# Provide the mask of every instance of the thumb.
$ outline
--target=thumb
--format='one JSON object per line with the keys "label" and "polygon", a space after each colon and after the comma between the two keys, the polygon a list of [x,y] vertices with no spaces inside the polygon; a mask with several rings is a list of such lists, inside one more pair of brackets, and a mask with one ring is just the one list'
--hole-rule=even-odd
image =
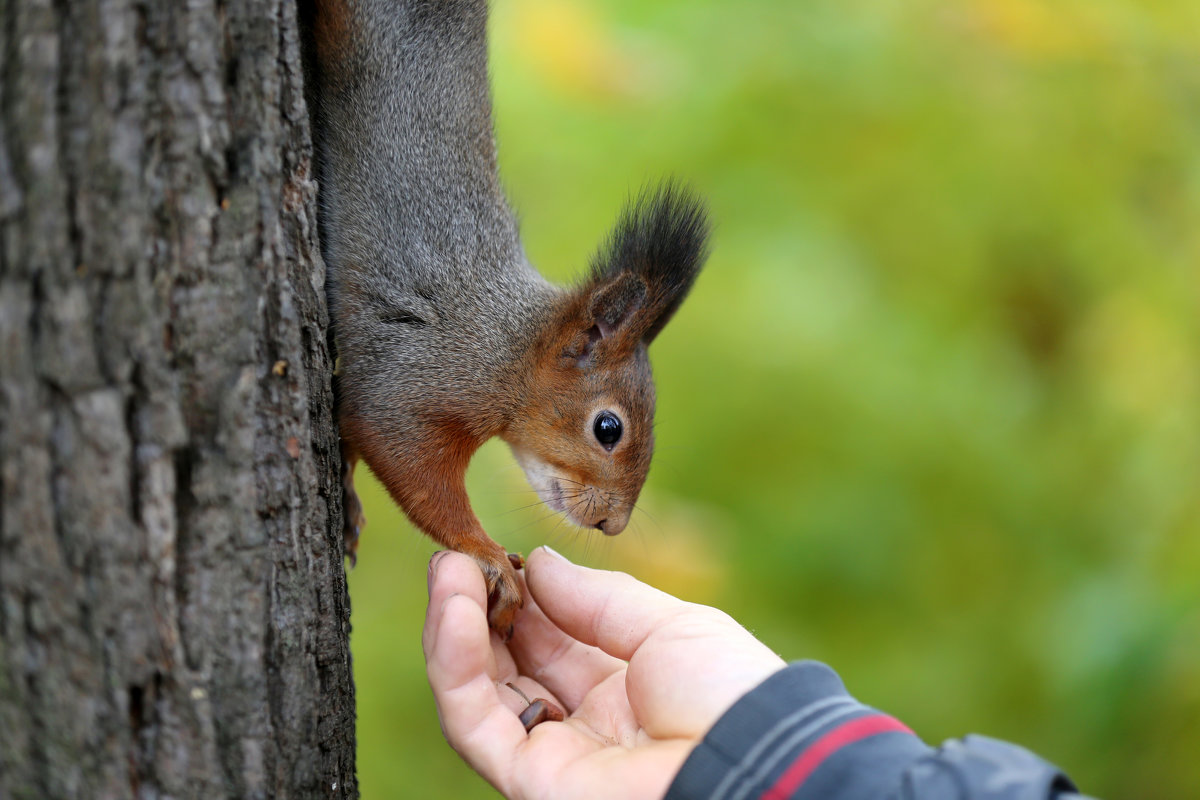
{"label": "thumb", "polygon": [[527,585],[536,603],[551,621],[566,634],[586,644],[596,646],[610,655],[628,661],[649,635],[667,619],[693,608],[694,606],[649,586],[624,573],[598,570],[575,565],[544,545],[532,552],[525,568]]}

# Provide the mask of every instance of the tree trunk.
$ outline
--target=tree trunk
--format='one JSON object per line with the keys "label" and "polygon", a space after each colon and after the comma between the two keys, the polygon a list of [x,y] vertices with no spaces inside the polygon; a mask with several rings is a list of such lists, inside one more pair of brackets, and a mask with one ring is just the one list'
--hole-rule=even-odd
{"label": "tree trunk", "polygon": [[332,409],[323,268],[316,241],[315,190],[294,3],[287,0],[0,0],[0,662],[0,798],[237,798],[354,797],[354,711],[348,647],[349,611],[341,552],[339,461]]}

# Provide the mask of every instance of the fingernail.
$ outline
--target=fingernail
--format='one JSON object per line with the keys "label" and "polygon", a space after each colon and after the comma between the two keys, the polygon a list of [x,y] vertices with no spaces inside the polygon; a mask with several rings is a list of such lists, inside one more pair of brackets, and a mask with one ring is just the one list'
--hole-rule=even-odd
{"label": "fingernail", "polygon": [[445,555],[447,551],[437,551],[431,557],[427,571],[427,593],[431,592],[432,583],[436,575],[437,566],[440,561]]}
{"label": "fingernail", "polygon": [[443,615],[445,614],[445,610],[450,601],[457,597],[461,593],[455,592],[447,596],[443,601],[439,610],[439,616]]}
{"label": "fingernail", "polygon": [[548,554],[560,560],[565,562],[570,563],[567,559],[548,545],[542,545],[542,549]]}

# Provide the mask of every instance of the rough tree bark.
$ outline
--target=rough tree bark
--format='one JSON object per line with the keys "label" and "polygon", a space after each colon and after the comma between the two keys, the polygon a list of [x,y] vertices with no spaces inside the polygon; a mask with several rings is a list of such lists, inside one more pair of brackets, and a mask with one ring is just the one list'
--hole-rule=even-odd
{"label": "rough tree bark", "polygon": [[295,8],[290,0],[0,0],[0,709],[0,798],[238,798],[355,797],[353,696],[348,649],[348,602],[341,554],[337,442],[331,416],[331,366]]}

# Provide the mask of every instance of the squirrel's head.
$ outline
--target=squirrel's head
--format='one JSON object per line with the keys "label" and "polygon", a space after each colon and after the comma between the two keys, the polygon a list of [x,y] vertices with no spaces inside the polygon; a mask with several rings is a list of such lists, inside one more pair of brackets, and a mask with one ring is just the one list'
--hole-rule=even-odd
{"label": "squirrel's head", "polygon": [[653,449],[654,388],[646,349],[683,301],[706,257],[709,225],[702,201],[679,185],[670,182],[640,195],[623,212],[584,282],[567,293],[534,349],[534,367],[522,407],[504,435],[541,500],[576,524],[614,535],[624,530],[648,473]]}

